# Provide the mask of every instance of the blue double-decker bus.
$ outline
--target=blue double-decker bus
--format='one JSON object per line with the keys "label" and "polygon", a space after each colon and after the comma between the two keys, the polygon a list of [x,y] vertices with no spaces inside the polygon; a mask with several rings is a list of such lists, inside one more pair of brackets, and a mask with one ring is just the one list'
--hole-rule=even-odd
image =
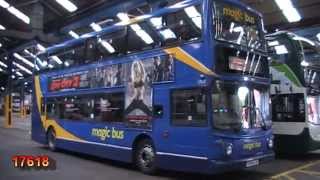
{"label": "blue double-decker bus", "polygon": [[237,1],[188,0],[184,1],[168,1],[164,3],[144,4],[124,12],[117,12],[113,18],[92,23],[90,27],[72,31],[73,39],[46,49],[46,52],[39,54],[36,63],[40,71],[34,77],[34,104],[32,118],[32,139],[48,146],[51,150],[64,149],[135,164],[142,172],[152,174],[157,169],[163,169],[192,172],[215,173],[255,166],[273,159],[273,139],[269,106],[269,89],[270,85],[268,61],[262,19],[259,13]]}

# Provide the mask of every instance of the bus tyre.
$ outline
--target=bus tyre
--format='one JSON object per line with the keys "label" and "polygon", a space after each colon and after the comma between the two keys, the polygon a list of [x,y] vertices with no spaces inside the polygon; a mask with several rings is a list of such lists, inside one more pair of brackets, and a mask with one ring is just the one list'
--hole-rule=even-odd
{"label": "bus tyre", "polygon": [[57,147],[56,149],[56,134],[55,132],[51,127],[48,132],[47,137],[48,146],[51,151],[56,151]]}
{"label": "bus tyre", "polygon": [[156,154],[155,153],[155,149],[151,140],[149,139],[145,139],[138,143],[137,147],[135,151],[135,164],[139,169],[141,171],[146,174],[148,174],[150,175],[155,173],[156,172],[155,159]]}

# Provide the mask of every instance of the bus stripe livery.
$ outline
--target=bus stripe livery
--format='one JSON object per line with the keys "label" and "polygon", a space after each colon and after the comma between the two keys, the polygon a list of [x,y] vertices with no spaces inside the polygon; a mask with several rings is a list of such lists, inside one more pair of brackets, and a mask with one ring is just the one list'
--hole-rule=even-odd
{"label": "bus stripe livery", "polygon": [[169,54],[174,54],[174,55],[177,59],[178,60],[186,64],[203,73],[204,74],[209,75],[213,75],[217,76],[217,75],[205,66],[195,59],[190,55],[182,49],[178,47],[176,48],[165,49],[165,51]]}

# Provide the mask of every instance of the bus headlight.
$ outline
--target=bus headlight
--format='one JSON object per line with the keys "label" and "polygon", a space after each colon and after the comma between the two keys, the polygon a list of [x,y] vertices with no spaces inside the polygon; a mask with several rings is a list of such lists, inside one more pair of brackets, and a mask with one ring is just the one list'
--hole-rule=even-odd
{"label": "bus headlight", "polygon": [[226,147],[225,151],[226,149],[226,155],[230,156],[233,152],[233,148],[232,144],[227,144]]}
{"label": "bus headlight", "polygon": [[272,138],[270,139],[268,139],[268,148],[272,149],[274,146],[274,142]]}

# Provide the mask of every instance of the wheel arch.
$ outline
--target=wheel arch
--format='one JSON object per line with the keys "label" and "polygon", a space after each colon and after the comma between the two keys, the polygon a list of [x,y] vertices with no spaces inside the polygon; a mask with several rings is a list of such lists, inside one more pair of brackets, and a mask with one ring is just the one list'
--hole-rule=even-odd
{"label": "wheel arch", "polygon": [[153,138],[148,134],[144,133],[142,134],[138,134],[140,135],[136,136],[132,144],[132,154],[131,159],[133,163],[134,160],[135,152],[139,143],[144,140],[147,139],[151,140],[152,144],[153,142],[153,147],[156,148],[154,144]]}
{"label": "wheel arch", "polygon": [[[56,131],[52,125],[51,125],[47,127],[45,133],[46,131],[46,141],[49,141],[48,140],[48,134],[51,130],[56,133]],[[47,143],[48,143],[49,142],[47,142]]]}

